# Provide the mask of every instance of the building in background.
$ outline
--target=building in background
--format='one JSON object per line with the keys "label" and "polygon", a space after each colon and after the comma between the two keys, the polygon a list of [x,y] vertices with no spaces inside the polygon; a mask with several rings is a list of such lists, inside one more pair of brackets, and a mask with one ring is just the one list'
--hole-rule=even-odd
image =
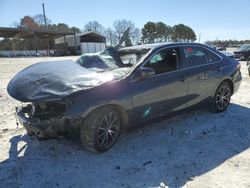
{"label": "building in background", "polygon": [[[43,56],[54,55],[56,50],[55,51],[54,40],[58,38],[63,38],[70,36],[76,41],[75,37],[75,32],[69,31],[53,31],[45,29],[40,29],[18,28],[14,28],[0,27],[0,38],[4,38],[0,42],[0,57],[6,57],[29,56]],[[61,55],[68,55],[66,50],[66,44],[64,43],[61,51],[62,51]],[[74,49],[70,49],[72,50],[70,54],[76,54],[77,48],[74,42]],[[44,42],[45,46],[41,47],[40,44],[41,41]],[[4,39],[8,39],[7,41]]]}
{"label": "building in background", "polygon": [[75,53],[75,49],[77,46],[77,53],[79,54],[88,53],[92,53],[101,51],[105,49],[106,47],[106,37],[98,33],[94,32],[89,32],[85,33],[81,33],[75,34],[75,37],[71,35],[70,35],[55,39],[55,44],[57,49],[65,50],[66,51],[71,54],[73,54]]}

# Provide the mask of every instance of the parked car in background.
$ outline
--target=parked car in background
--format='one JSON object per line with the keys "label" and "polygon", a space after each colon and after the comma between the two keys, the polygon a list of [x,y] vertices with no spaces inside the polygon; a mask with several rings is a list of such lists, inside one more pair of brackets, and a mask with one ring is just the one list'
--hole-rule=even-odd
{"label": "parked car in background", "polygon": [[134,128],[139,124],[143,124],[162,117],[179,114],[189,109],[204,105],[216,112],[224,112],[229,105],[231,96],[238,90],[241,80],[240,64],[235,60],[226,56],[218,51],[200,44],[190,43],[167,43],[165,44],[158,44],[144,45],[122,48],[116,51],[94,55],[93,63],[85,56],[76,63],[70,62],[46,62],[38,63],[26,68],[19,73],[9,82],[7,90],[12,97],[25,103],[22,107],[18,108],[16,114],[17,120],[26,128],[28,135],[35,135],[40,139],[44,139],[72,133],[74,137],[79,136],[83,145],[92,151],[103,152],[111,148],[123,130]]}
{"label": "parked car in background", "polygon": [[221,53],[222,53],[228,57],[233,58],[231,59],[235,59],[235,54],[231,52],[227,51],[221,51]]}
{"label": "parked car in background", "polygon": [[222,45],[218,45],[217,47],[216,45],[216,49],[219,51],[226,51],[226,46]]}
{"label": "parked car in background", "polygon": [[250,56],[250,44],[245,44],[243,45],[234,52],[235,54],[235,58],[239,60],[249,60]]}
{"label": "parked car in background", "polygon": [[216,50],[216,46],[214,45],[207,45],[207,46]]}
{"label": "parked car in background", "polygon": [[70,52],[69,51],[61,50],[54,50],[54,52],[49,54],[51,55],[50,56],[58,57],[59,56],[69,56],[70,54]]}

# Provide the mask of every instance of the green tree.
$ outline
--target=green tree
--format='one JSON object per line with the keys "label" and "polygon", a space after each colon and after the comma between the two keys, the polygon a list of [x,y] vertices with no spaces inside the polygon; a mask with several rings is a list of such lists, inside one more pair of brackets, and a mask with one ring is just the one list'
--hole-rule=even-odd
{"label": "green tree", "polygon": [[80,29],[74,26],[70,28],[70,30],[76,33],[80,33],[82,31]]}
{"label": "green tree", "polygon": [[171,37],[173,41],[181,42],[185,42],[194,41],[196,40],[196,35],[193,30],[193,29],[183,24],[180,24],[173,26],[172,33],[172,37]]}
{"label": "green tree", "polygon": [[145,43],[154,43],[156,38],[158,37],[157,31],[157,27],[155,23],[153,22],[147,22],[144,26],[141,31],[142,33],[142,42]]}
{"label": "green tree", "polygon": [[57,31],[61,31],[70,32],[71,30],[69,26],[67,24],[63,23],[58,23],[56,27]]}
{"label": "green tree", "polygon": [[147,22],[142,29],[142,42],[145,43],[163,42],[169,41],[171,37],[171,33],[172,29],[171,26],[169,26],[162,22],[156,22],[158,23],[152,22]]}
{"label": "green tree", "polygon": [[156,22],[158,23],[154,23],[156,24],[156,28],[157,42],[164,42],[169,41],[169,40],[171,37],[171,26],[169,26],[162,22]]}

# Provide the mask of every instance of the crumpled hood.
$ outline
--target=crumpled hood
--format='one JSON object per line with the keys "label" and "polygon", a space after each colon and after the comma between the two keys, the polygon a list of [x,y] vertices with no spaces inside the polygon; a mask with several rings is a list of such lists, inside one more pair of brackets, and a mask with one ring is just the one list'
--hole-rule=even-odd
{"label": "crumpled hood", "polygon": [[75,92],[92,88],[102,84],[111,80],[123,77],[126,73],[113,74],[112,71],[108,72],[98,73],[95,72],[82,67],[79,65],[71,61],[56,61],[52,62],[41,62],[30,66],[26,68],[13,77],[9,83],[7,89],[8,93],[14,98],[20,101],[24,102],[55,101],[60,100],[71,94]]}

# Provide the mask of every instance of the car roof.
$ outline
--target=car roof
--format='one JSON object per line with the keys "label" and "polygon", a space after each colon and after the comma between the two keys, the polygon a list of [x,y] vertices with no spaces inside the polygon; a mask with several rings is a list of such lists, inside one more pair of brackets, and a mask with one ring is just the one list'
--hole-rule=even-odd
{"label": "car roof", "polygon": [[198,43],[192,43],[176,42],[166,42],[164,43],[155,43],[151,44],[137,45],[129,47],[120,48],[118,51],[137,51],[144,50],[148,49],[148,50],[161,48],[162,47],[172,46],[185,45],[198,45],[203,46],[202,44]]}

